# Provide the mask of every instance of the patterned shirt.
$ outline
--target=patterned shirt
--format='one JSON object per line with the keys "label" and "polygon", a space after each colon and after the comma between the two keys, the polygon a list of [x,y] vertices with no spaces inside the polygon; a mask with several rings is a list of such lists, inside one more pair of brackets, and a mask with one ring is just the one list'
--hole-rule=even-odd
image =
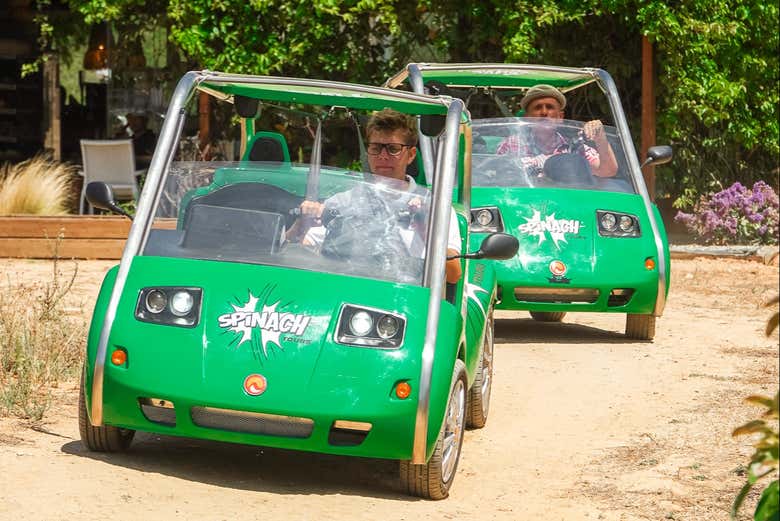
{"label": "patterned shirt", "polygon": [[[524,166],[537,170],[542,170],[545,162],[551,156],[564,153],[571,152],[571,144],[559,133],[555,131],[553,145],[546,153],[539,147],[529,127],[525,127],[519,134],[511,135],[502,141],[497,148],[496,154],[501,155],[509,154],[518,156]],[[598,167],[600,159],[598,151],[584,143],[577,152],[586,159],[592,168]]]}

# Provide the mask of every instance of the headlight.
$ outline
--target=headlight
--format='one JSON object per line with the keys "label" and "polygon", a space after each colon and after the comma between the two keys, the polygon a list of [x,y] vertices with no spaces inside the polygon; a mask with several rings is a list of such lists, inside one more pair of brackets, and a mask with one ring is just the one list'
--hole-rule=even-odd
{"label": "headlight", "polygon": [[620,229],[624,232],[629,232],[633,230],[634,225],[633,221],[631,217],[627,215],[621,215],[619,221],[619,225]]}
{"label": "headlight", "polygon": [[354,335],[362,337],[367,335],[373,327],[373,321],[370,315],[364,311],[358,311],[352,315],[349,321],[350,329]]}
{"label": "headlight", "polygon": [[156,290],[152,290],[147,293],[145,300],[146,309],[150,312],[154,314],[158,314],[162,312],[165,308],[167,304],[167,296],[162,291]]}
{"label": "headlight", "polygon": [[341,310],[336,330],[335,339],[337,343],[356,346],[390,349],[399,348],[403,342],[405,327],[405,317],[386,311],[360,306],[345,304]]}
{"label": "headlight", "polygon": [[202,297],[202,289],[189,287],[154,287],[152,288],[143,288],[140,292],[135,313],[136,319],[146,322],[186,327],[194,327],[199,321],[200,308]]}
{"label": "headlight", "polygon": [[390,315],[383,315],[379,320],[377,324],[377,332],[380,337],[384,339],[392,338],[398,331],[398,320],[394,317]]}
{"label": "headlight", "polygon": [[192,309],[194,301],[192,294],[186,291],[178,291],[171,297],[171,310],[175,315],[180,316],[187,315]]}
{"label": "headlight", "polygon": [[497,207],[483,207],[481,208],[475,208],[471,209],[471,215],[470,232],[487,233],[504,232],[504,228],[500,212]]}
{"label": "headlight", "polygon": [[637,237],[641,236],[638,218],[634,215],[602,210],[597,210],[597,218],[599,234],[605,237]]}
{"label": "headlight", "polygon": [[614,214],[610,213],[605,213],[601,215],[600,223],[602,227],[607,231],[611,231],[615,229],[617,220]]}
{"label": "headlight", "polygon": [[479,225],[483,226],[487,226],[493,222],[493,216],[489,210],[485,209],[482,209],[477,212],[476,216],[476,220]]}

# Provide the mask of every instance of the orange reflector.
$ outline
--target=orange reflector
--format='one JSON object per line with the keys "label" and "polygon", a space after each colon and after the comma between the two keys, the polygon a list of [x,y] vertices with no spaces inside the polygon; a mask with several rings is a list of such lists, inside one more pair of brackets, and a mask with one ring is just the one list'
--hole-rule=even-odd
{"label": "orange reflector", "polygon": [[112,352],[111,360],[114,365],[121,366],[126,364],[127,358],[127,353],[123,350],[117,349]]}
{"label": "orange reflector", "polygon": [[652,258],[647,258],[645,261],[645,266],[646,270],[650,271],[655,269],[656,263],[655,265],[655,260]]}
{"label": "orange reflector", "polygon": [[397,397],[401,399],[405,399],[409,397],[411,393],[411,385],[407,382],[401,382],[396,385],[396,393]]}

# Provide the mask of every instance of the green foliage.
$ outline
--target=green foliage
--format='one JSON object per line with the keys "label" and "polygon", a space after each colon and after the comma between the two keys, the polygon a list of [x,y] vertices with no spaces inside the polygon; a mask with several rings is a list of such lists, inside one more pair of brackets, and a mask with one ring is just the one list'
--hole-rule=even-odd
{"label": "green foliage", "polygon": [[[768,397],[755,395],[747,397],[745,401],[754,405],[766,408],[760,419],[751,421],[739,427],[733,431],[733,436],[750,435],[755,436],[753,446],[756,448],[747,471],[747,481],[736,497],[731,510],[731,518],[736,519],[737,514],[748,493],[759,480],[768,476],[777,478],[768,484],[762,493],[754,513],[754,521],[766,521],[777,520],[780,515],[780,509],[777,474],[780,463],[780,441],[778,433],[778,420],[780,416],[780,393],[776,393],[774,399]],[[766,327],[766,335],[770,336],[778,326],[780,314],[776,311],[769,320]],[[777,296],[767,303],[767,307],[776,306],[780,300]]]}
{"label": "green foliage", "polygon": [[675,157],[671,165],[657,170],[659,192],[682,198],[680,208],[697,200],[699,195],[739,181],[748,186],[761,179],[777,187],[780,146],[780,73],[778,51],[780,28],[777,3],[760,0],[689,0],[671,3],[659,0],[433,0],[311,0],[65,0],[76,17],[46,15],[49,0],[37,0],[43,14],[39,19],[43,47],[67,54],[73,40],[85,41],[88,23],[112,21],[120,48],[150,27],[167,27],[170,41],[185,56],[186,66],[242,73],[306,76],[378,84],[408,61],[509,62],[602,67],[611,73],[621,94],[635,139],[640,135],[641,41],[643,34],[654,44],[658,124],[656,141],[675,145]]}

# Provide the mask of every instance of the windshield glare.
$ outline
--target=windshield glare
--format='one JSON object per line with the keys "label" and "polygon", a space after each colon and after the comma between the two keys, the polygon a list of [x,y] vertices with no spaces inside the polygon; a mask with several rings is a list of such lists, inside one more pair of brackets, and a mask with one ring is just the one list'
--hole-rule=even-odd
{"label": "windshield glare", "polygon": [[586,157],[595,151],[595,143],[586,140],[582,132],[583,122],[560,119],[536,118],[494,118],[474,120],[472,127],[472,184],[476,187],[511,187],[579,189],[636,193],[628,171],[627,161],[615,127],[604,125],[608,141],[616,157],[618,168],[616,177],[606,178],[594,176]]}
{"label": "windshield glare", "polygon": [[[244,161],[240,162],[174,162],[169,170],[157,209],[155,220],[144,250],[145,255],[228,261],[279,266],[374,278],[420,285],[422,281],[426,233],[430,210],[430,195],[428,190],[414,184],[333,167],[321,167],[315,183],[311,183],[310,164]],[[321,219],[300,216],[300,208],[308,193],[309,199],[325,204]]]}

